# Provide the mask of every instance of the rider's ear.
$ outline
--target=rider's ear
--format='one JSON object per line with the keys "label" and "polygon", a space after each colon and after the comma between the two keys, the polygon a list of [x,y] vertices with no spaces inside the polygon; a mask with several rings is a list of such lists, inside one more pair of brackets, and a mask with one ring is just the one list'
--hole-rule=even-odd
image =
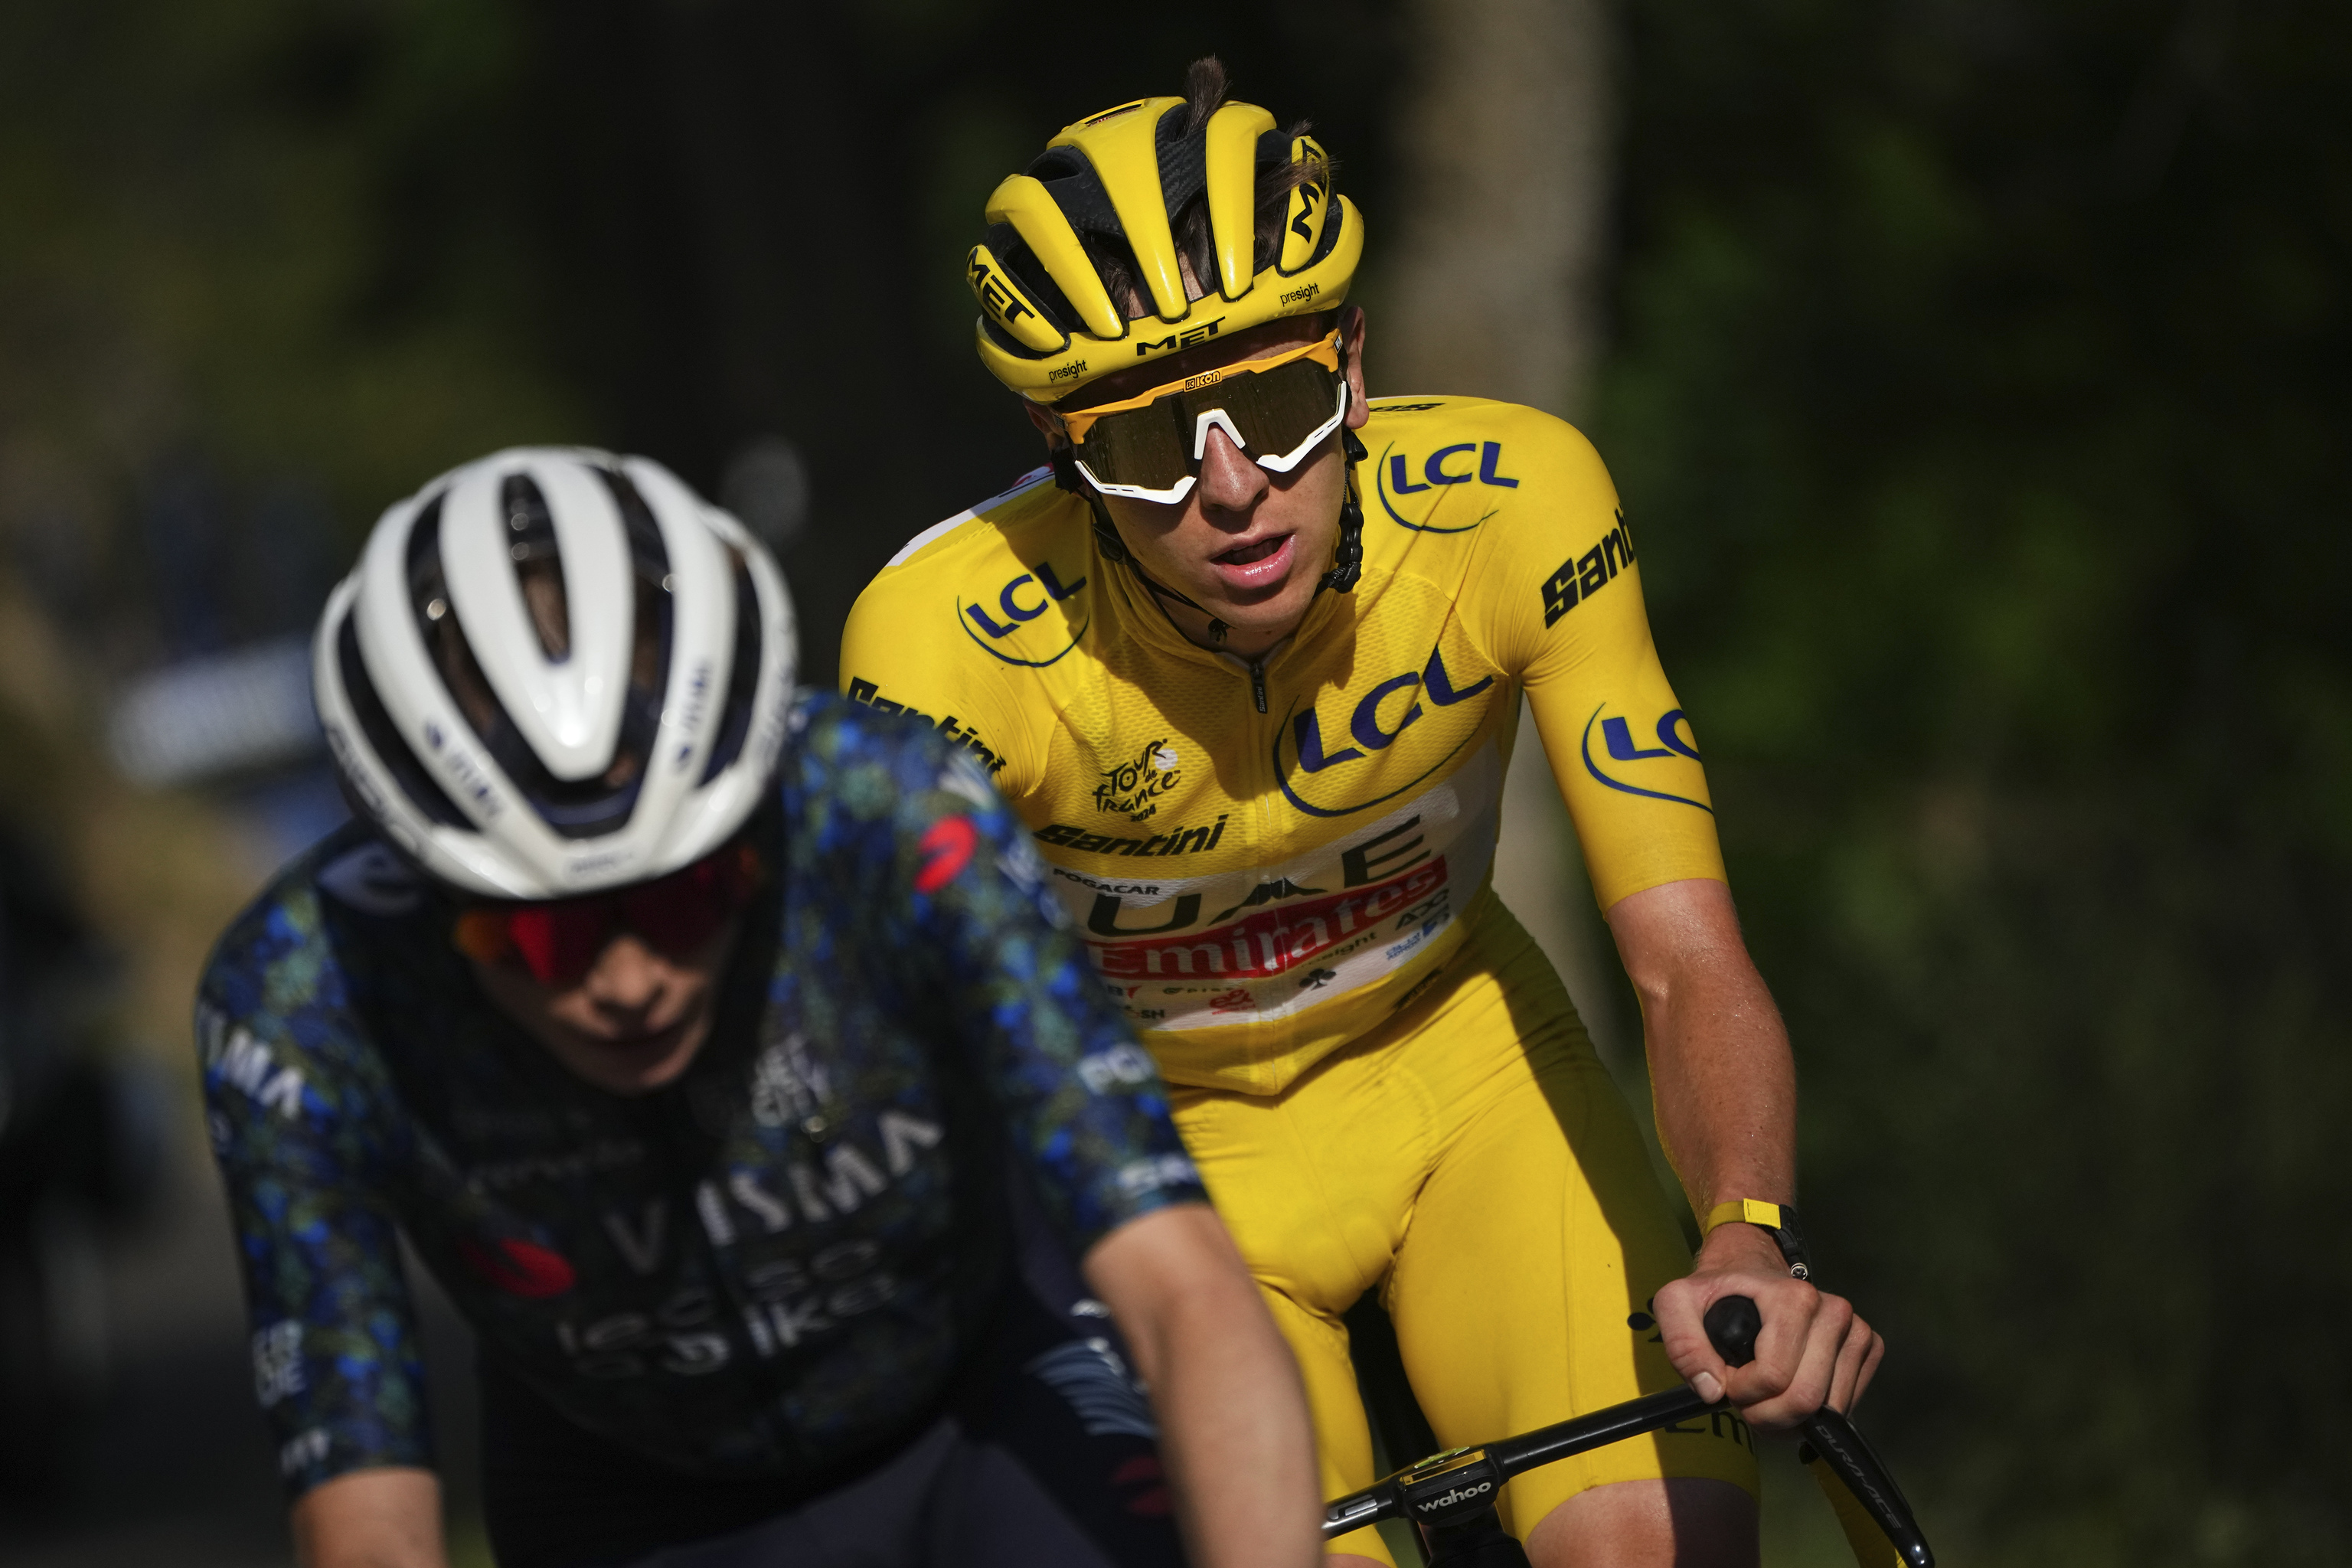
{"label": "rider's ear", "polygon": [[1066,438],[1063,436],[1061,423],[1055,414],[1024,398],[1024,411],[1033,426],[1045,437],[1050,450],[1056,444],[1066,445]]}
{"label": "rider's ear", "polygon": [[1362,356],[1366,334],[1366,314],[1360,306],[1342,306],[1339,325],[1340,335],[1340,353],[1342,371],[1349,382],[1350,396],[1346,423],[1349,429],[1360,429],[1369,422],[1369,414]]}

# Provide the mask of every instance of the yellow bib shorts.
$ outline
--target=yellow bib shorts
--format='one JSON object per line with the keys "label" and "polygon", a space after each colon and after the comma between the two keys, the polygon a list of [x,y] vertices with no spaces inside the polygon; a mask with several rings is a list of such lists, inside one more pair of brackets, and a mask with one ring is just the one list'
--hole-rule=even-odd
{"label": "yellow bib shorts", "polygon": [[[1173,1085],[1175,1120],[1301,1368],[1318,1439],[1324,1495],[1338,1496],[1375,1479],[1370,1434],[1350,1364],[1343,1313],[1371,1288],[1392,1317],[1409,1380],[1442,1446],[1479,1445],[1677,1384],[1647,1308],[1654,1292],[1691,1263],[1632,1118],[1547,958],[1490,893],[1463,949],[1434,984],[1392,1022],[1318,1062],[1280,1094],[1267,1097]],[[1593,1485],[1654,1477],[1710,1477],[1758,1490],[1751,1434],[1728,1413],[1565,1459],[1513,1480],[1499,1501],[1503,1525],[1521,1539],[1558,1504]],[[1390,1560],[1373,1529],[1335,1541],[1329,1549]]]}

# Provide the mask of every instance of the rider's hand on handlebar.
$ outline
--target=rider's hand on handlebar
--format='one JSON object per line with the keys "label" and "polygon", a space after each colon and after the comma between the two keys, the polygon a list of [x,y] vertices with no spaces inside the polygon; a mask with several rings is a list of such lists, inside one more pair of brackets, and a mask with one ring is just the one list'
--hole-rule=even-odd
{"label": "rider's hand on handlebar", "polygon": [[[1825,1293],[1790,1276],[1771,1237],[1753,1226],[1734,1224],[1718,1226],[1702,1246],[1693,1273],[1661,1289],[1654,1304],[1665,1350],[1675,1369],[1709,1402],[1726,1394],[1751,1425],[1769,1433],[1792,1429],[1824,1403],[1842,1412],[1849,1412],[1873,1376],[1883,1355],[1884,1342],[1844,1299]],[[1728,1368],[1708,1342],[1701,1319],[1716,1300],[1738,1294],[1752,1299],[1763,1321],[1753,1362],[1745,1367]]]}

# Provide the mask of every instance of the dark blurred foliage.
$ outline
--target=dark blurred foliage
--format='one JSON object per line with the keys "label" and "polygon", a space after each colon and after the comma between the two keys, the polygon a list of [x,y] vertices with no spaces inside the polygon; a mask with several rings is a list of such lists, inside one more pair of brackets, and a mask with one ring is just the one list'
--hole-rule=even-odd
{"label": "dark blurred foliage", "polygon": [[1748,934],[1792,1024],[1805,1086],[1807,1209],[1826,1273],[1883,1321],[1896,1358],[1870,1409],[1956,1549],[2002,1563],[2341,1563],[2352,1555],[2352,1445],[2336,1406],[2348,1368],[2335,1310],[2352,1278],[2335,1190],[2352,1081],[2352,9],[2315,1],[1915,0],[1896,5],[1633,0],[1616,342],[1595,428],[1640,532],[1659,643],[1700,728]]}
{"label": "dark blurred foliage", "polygon": [[1043,458],[1014,401],[978,366],[961,258],[980,236],[982,203],[999,180],[1027,163],[1055,128],[1133,96],[1180,92],[1189,59],[1220,51],[1239,90],[1288,118],[1311,115],[1350,156],[1351,187],[1379,184],[1386,109],[1397,73],[1385,8],[1370,0],[1296,8],[1238,4],[1094,7],[1081,15],[926,0],[842,6],[544,0],[525,7],[529,45],[520,103],[538,229],[560,258],[557,347],[572,382],[595,388],[599,416],[628,444],[663,456],[707,489],[738,445],[766,428],[784,432],[809,451],[816,504],[812,529],[791,563],[810,632],[803,649],[810,678],[829,683],[849,600],[912,530],[995,492]]}
{"label": "dark blurred foliage", "polygon": [[[1228,0],[1171,10],[1104,6],[1077,29],[1034,7],[895,0],[844,7],[746,0],[247,0],[192,8],[161,0],[47,0],[0,17],[0,170],[17,237],[0,240],[0,282],[24,290],[0,321],[0,429],[42,437],[15,487],[60,492],[18,501],[17,555],[56,604],[92,575],[120,584],[143,562],[158,590],[139,603],[124,658],[203,647],[307,616],[376,511],[444,468],[511,441],[587,440],[654,455],[715,496],[730,457],[764,434],[790,437],[808,454],[815,511],[788,565],[803,605],[805,676],[830,684],[839,626],[856,589],[917,529],[1001,489],[1040,459],[1034,434],[970,352],[973,308],[961,273],[987,193],[1062,124],[1139,94],[1179,92],[1189,59],[1221,50],[1240,93],[1317,123],[1347,158],[1349,187],[1377,210],[1399,60],[1383,0],[1271,9]],[[331,504],[339,522],[322,570],[300,570],[276,613],[235,615],[233,602],[292,534],[267,513],[290,480]],[[91,544],[110,508],[150,521]]]}

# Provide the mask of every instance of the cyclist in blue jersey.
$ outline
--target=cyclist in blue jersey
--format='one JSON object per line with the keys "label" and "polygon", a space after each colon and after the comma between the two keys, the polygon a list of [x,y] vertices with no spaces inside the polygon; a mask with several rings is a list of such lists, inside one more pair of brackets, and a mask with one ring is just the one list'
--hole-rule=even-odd
{"label": "cyclist in blue jersey", "polygon": [[397,1237],[404,1236],[478,1335],[489,1535],[506,1568],[972,1563],[1312,1564],[1319,1505],[1299,1379],[1169,1121],[1164,1086],[1092,976],[1022,828],[970,762],[917,722],[792,688],[793,624],[782,576],[743,529],[651,461],[583,450],[512,449],[453,470],[387,512],[320,624],[313,664],[318,706],[358,819],[297,860],[226,931],[203,980],[196,1017],[211,1135],[228,1188],[248,1297],[257,1394],[272,1425],[305,1564],[425,1568],[444,1563],[423,1370]]}

